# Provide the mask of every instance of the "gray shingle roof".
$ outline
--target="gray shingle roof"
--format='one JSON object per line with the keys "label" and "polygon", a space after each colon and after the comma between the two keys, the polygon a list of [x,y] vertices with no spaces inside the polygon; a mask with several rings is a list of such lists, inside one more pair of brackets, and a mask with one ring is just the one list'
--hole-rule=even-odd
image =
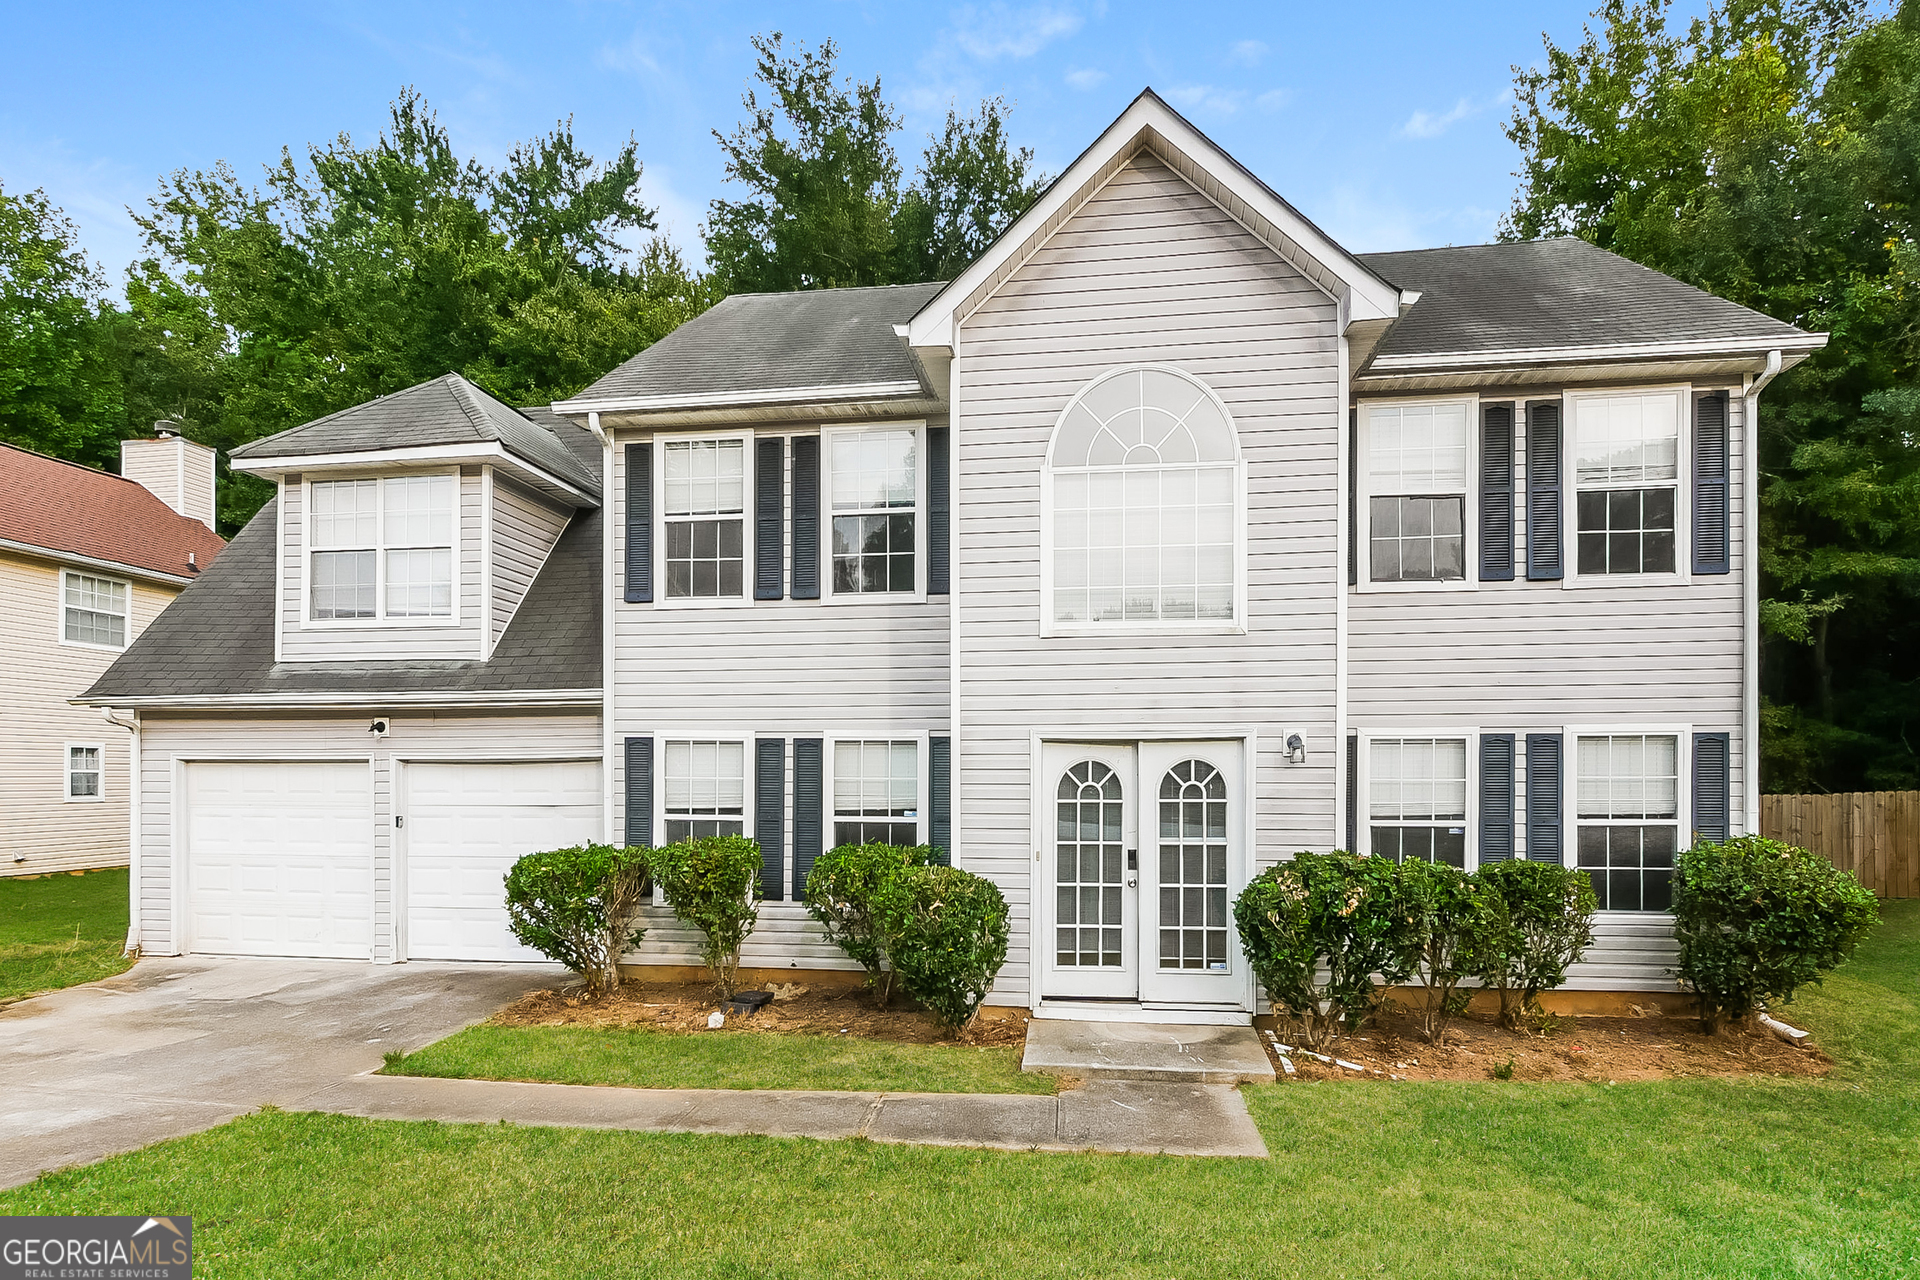
{"label": "gray shingle roof", "polygon": [[945,286],[935,282],[911,285],[732,295],[621,365],[572,399],[577,404],[654,399],[683,399],[871,383],[922,383],[917,365],[893,325],[903,325]]}
{"label": "gray shingle roof", "polygon": [[1365,264],[1401,288],[1420,291],[1421,297],[1384,337],[1373,358],[1551,348],[1732,339],[1805,339],[1803,331],[1574,238],[1358,255]]}
{"label": "gray shingle roof", "polygon": [[455,372],[326,416],[232,450],[234,459],[310,456],[443,445],[496,442],[517,457],[591,493],[598,494],[597,470],[585,465],[551,431],[486,393]]}

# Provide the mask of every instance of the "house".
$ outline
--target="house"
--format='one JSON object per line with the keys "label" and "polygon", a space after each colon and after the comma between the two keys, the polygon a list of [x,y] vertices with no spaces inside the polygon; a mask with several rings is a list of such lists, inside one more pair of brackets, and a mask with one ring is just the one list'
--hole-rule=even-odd
{"label": "house", "polygon": [[[1765,383],[1825,341],[1570,239],[1358,256],[1336,244],[1151,93],[1143,94],[976,263],[948,284],[731,297],[551,411],[512,411],[451,376],[246,447],[233,465],[277,482],[279,498],[85,699],[138,716],[143,747],[137,922],[148,950],[492,959],[522,955],[504,929],[499,877],[518,853],[592,837],[651,844],[714,831],[752,834],[765,850],[761,922],[743,957],[748,968],[846,967],[795,900],[822,849],[856,838],[927,842],[1001,886],[1014,910],[1014,939],[993,999],[1063,1016],[1245,1020],[1257,1000],[1227,906],[1255,871],[1300,849],[1346,848],[1467,865],[1520,856],[1590,867],[1605,907],[1577,988],[1670,991],[1669,870],[1676,847],[1751,829],[1757,809],[1753,457],[1746,431]],[[690,963],[691,938],[658,917],[635,960]]]}
{"label": "house", "polygon": [[129,734],[93,709],[71,705],[220,552],[225,542],[215,534],[213,451],[171,432],[152,439],[124,441],[119,476],[8,445],[0,446],[0,656],[0,877],[126,865],[129,857]]}

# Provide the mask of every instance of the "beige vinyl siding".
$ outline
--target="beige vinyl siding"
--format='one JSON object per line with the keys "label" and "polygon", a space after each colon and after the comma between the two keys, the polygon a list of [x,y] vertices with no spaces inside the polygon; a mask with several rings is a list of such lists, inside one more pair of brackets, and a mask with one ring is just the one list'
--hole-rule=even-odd
{"label": "beige vinyl siding", "polygon": [[174,803],[185,762],[193,760],[319,760],[368,762],[373,774],[374,832],[374,960],[394,959],[393,781],[396,761],[414,759],[511,761],[532,758],[600,758],[599,717],[591,712],[569,714],[545,712],[474,714],[404,711],[391,717],[388,738],[375,740],[368,731],[373,711],[332,715],[303,715],[280,712],[226,714],[146,712],[143,716],[142,789],[141,946],[151,953],[177,954],[174,920],[176,839],[184,834]]}
{"label": "beige vinyl siding", "polygon": [[[1014,942],[993,998],[1024,1003],[1029,989],[1032,735],[1190,732],[1205,738],[1244,728],[1259,737],[1252,790],[1256,869],[1301,848],[1328,848],[1334,826],[1336,604],[1345,579],[1337,555],[1341,411],[1335,305],[1328,297],[1171,170],[1149,157],[1129,164],[961,326],[954,376],[960,417],[955,550],[959,598],[956,863],[995,879],[1015,910]],[[1041,471],[1053,426],[1073,394],[1111,367],[1142,362],[1174,364],[1215,390],[1234,418],[1246,464],[1248,605],[1245,635],[1156,634],[1041,638]],[[1308,742],[1307,764],[1284,764],[1280,746],[1289,732]]]}
{"label": "beige vinyl siding", "polygon": [[[60,563],[0,552],[0,665],[8,674],[0,683],[0,877],[98,867],[122,866],[128,863],[128,765],[131,739],[128,730],[106,722],[97,709],[69,705],[67,700],[87,690],[121,651],[64,644]],[[69,801],[66,797],[66,744],[103,746],[103,801]],[[178,589],[122,577],[130,586],[129,643],[174,598]],[[84,568],[90,576],[114,578],[107,570]]]}
{"label": "beige vinyl siding", "polygon": [[216,469],[215,464],[216,454],[211,450],[183,449],[181,466],[182,492],[182,511],[198,518],[197,512],[215,513],[215,519],[209,522],[209,527],[217,527],[217,510],[215,502]]}
{"label": "beige vinyl siding", "polygon": [[482,551],[483,529],[483,483],[479,467],[464,467],[458,487],[458,542],[456,556],[458,625],[423,626],[373,622],[346,625],[310,624],[305,617],[306,535],[305,486],[291,477],[280,486],[281,581],[280,585],[281,661],[333,661],[483,659],[486,628],[492,612],[483,595]]}
{"label": "beige vinyl siding", "polygon": [[493,487],[492,540],[492,597],[490,603],[489,652],[501,637],[571,516],[567,510],[495,472]]}

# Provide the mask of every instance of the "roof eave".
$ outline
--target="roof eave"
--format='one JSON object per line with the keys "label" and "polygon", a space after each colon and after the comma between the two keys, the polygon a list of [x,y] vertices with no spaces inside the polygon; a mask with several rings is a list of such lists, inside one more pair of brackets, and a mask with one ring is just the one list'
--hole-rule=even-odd
{"label": "roof eave", "polygon": [[108,558],[91,556],[82,553],[4,538],[0,538],[0,550],[112,573],[119,575],[167,585],[185,586],[196,580],[197,574],[173,574]]}
{"label": "roof eave", "polygon": [[288,474],[354,470],[414,464],[461,464],[492,465],[506,470],[530,485],[578,508],[599,506],[599,493],[557,474],[494,441],[476,441],[472,443],[234,459],[231,469],[273,480]]}
{"label": "roof eave", "polygon": [[591,413],[645,414],[649,413],[748,408],[762,405],[783,406],[806,402],[820,404],[927,397],[927,389],[917,380],[902,379],[877,382],[706,392],[688,395],[621,396],[602,398],[582,398],[552,403],[551,411],[560,416],[581,417]]}
{"label": "roof eave", "polygon": [[1828,344],[1826,332],[1739,338],[1719,338],[1650,343],[1621,343],[1466,352],[1438,352],[1401,355],[1374,355],[1360,376],[1523,368],[1546,364],[1605,363],[1648,360],[1752,356],[1764,357],[1770,350],[1801,359]]}
{"label": "roof eave", "polygon": [[597,689],[547,690],[466,691],[454,690],[387,692],[372,690],[346,692],[99,696],[86,694],[67,700],[71,705],[122,708],[168,708],[185,710],[300,709],[326,708],[380,710],[395,708],[601,708],[602,692]]}

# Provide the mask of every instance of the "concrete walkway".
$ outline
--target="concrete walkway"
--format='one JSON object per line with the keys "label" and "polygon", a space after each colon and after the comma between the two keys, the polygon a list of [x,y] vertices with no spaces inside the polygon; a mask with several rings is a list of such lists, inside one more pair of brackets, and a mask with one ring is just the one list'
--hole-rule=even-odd
{"label": "concrete walkway", "polygon": [[1216,1084],[1271,1083],[1276,1079],[1272,1062],[1252,1027],[1083,1021],[1039,1018],[1029,1025],[1022,1062],[1023,1070],[1074,1076],[1093,1082],[1129,1080]]}

